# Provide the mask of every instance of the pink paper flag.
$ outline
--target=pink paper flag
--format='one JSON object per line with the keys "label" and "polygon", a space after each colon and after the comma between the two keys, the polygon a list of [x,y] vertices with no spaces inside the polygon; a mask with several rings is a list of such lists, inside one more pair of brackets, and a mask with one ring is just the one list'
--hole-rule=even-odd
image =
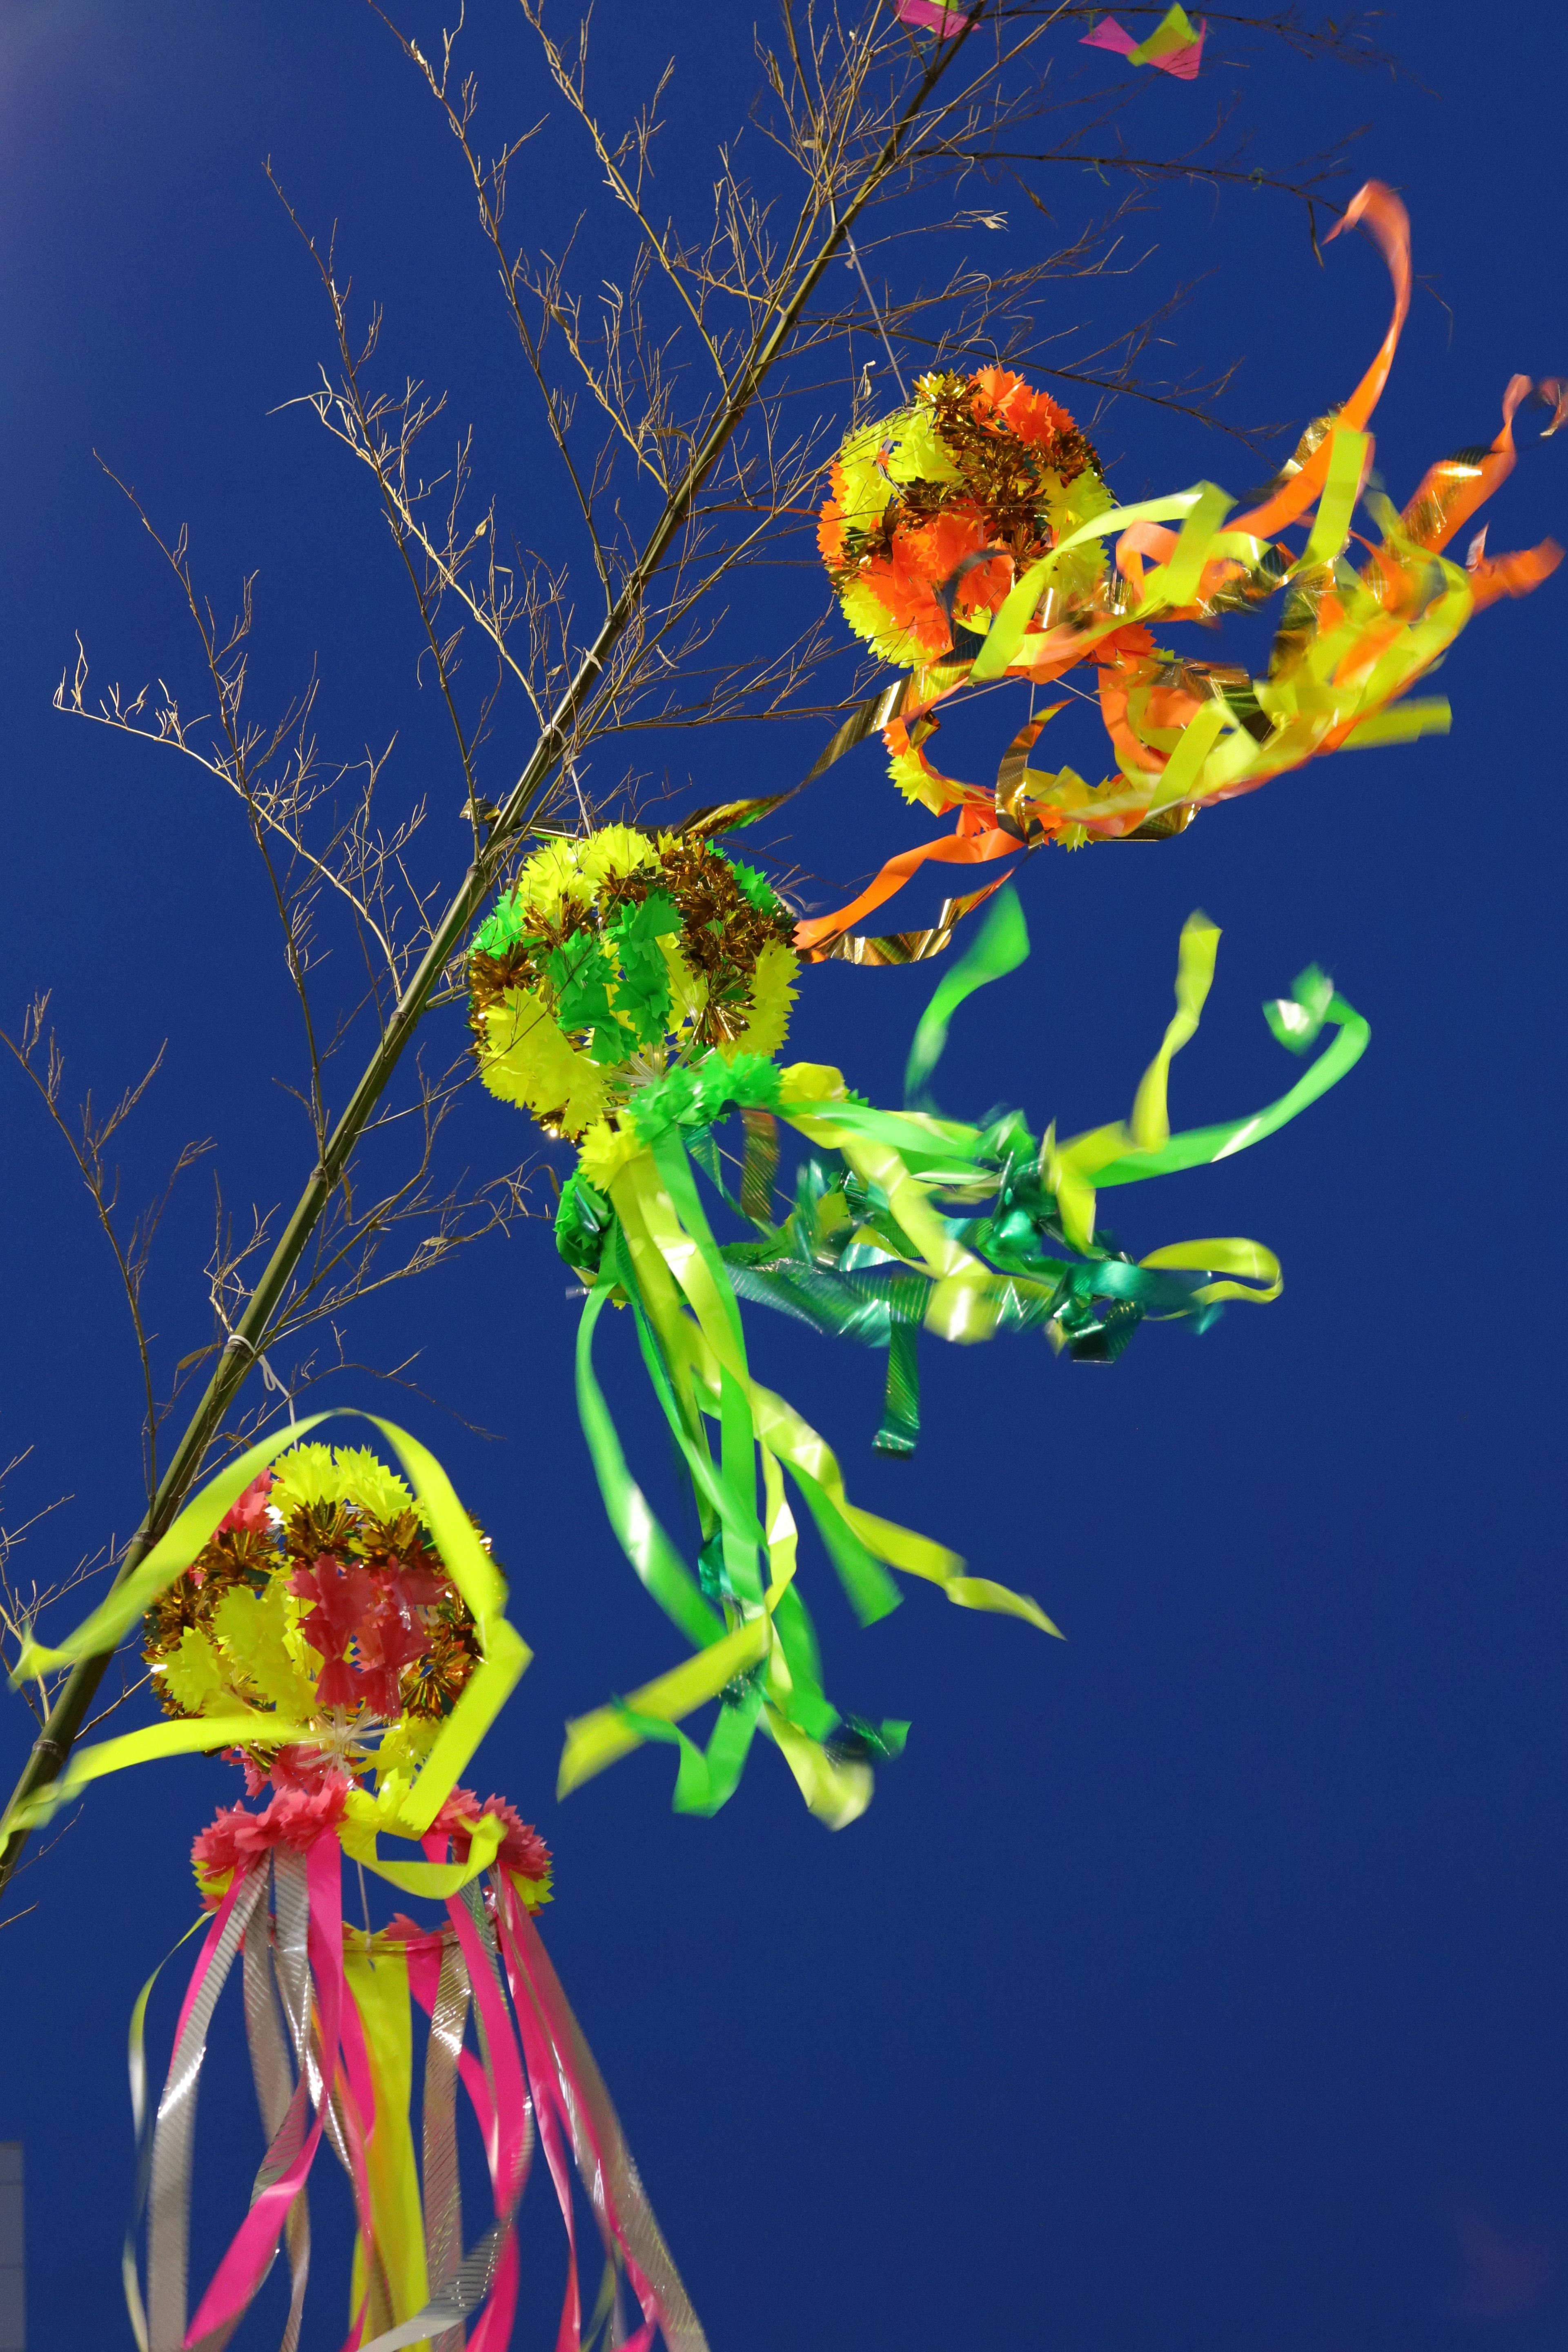
{"label": "pink paper flag", "polygon": [[1088,36],[1082,37],[1080,45],[1096,47],[1122,56],[1134,65],[1150,64],[1177,79],[1189,80],[1197,77],[1207,26],[1203,19],[1194,26],[1180,5],[1173,5],[1145,42],[1138,45],[1114,17],[1107,16]]}
{"label": "pink paper flag", "polygon": [[946,7],[938,0],[895,0],[895,15],[901,22],[936,32],[942,39],[952,37],[963,29],[968,19],[968,11]]}

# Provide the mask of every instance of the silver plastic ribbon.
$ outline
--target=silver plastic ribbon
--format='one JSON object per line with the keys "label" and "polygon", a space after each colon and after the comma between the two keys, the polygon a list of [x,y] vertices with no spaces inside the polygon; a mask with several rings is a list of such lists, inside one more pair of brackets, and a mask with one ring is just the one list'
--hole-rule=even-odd
{"label": "silver plastic ribbon", "polygon": [[464,2260],[447,2285],[410,2319],[380,2334],[361,2348],[361,2352],[405,2352],[407,2347],[431,2338],[443,2342],[454,2329],[460,2346],[463,2323],[481,2306],[489,2293],[511,2225],[510,2218],[496,2222]]}
{"label": "silver plastic ribbon", "polygon": [[[525,1987],[554,2057],[562,2103],[569,2120],[577,2168],[592,2201],[606,2249],[614,2260],[617,2236],[649,2283],[658,2299],[660,2323],[669,2352],[709,2352],[707,2339],[659,2229],[601,2074],[536,1931],[531,1933],[524,1919],[525,1937],[517,1938]],[[562,2039],[566,2040],[571,2064],[562,2063]]]}
{"label": "silver plastic ribbon", "polygon": [[[307,1973],[300,1984],[310,1911],[305,1858],[283,1848],[273,1861],[277,1927],[264,1909],[257,1915],[244,1938],[244,1989],[247,2032],[257,2097],[269,2147],[253,2186],[252,2203],[293,2165],[303,2145],[309,2120],[309,2089],[303,2060],[309,2021]],[[302,2187],[289,2207],[283,2235],[290,2268],[290,2304],[279,2352],[297,2352],[310,2263],[310,2222],[306,2190]],[[274,1995],[274,1972],[282,1953],[275,1959],[275,1944],[288,1948],[292,1999],[282,2000],[289,2036],[286,2041]]]}
{"label": "silver plastic ribbon", "polygon": [[[178,2042],[152,2133],[147,2132],[142,2024],[151,1979],[133,2012],[130,2051],[132,2100],[140,2140],[138,2207],[150,2202],[146,2319],[136,2276],[132,2224],[125,2258],[127,2300],[140,2352],[184,2352],[188,2294],[189,2211],[197,2091],[213,2014],[237,1953],[242,1953],[247,2044],[268,2149],[252,2188],[252,2204],[298,2161],[315,2105],[334,2151],[353,2181],[353,2150],[338,2084],[326,2078],[314,2014],[308,1944],[310,1910],[306,1858],[283,1846],[242,1878]],[[534,2094],[524,2059],[524,2132],[513,2179],[496,2183],[499,2217],[464,2258],[456,2125],[458,2075],[470,2001],[493,2112],[497,2077],[484,2017],[457,1936],[445,1934],[426,2063],[422,2170],[429,2299],[416,2315],[395,2325],[382,2253],[362,2213],[369,2266],[365,2352],[403,2352],[424,2343],[434,2352],[461,2352],[466,2325],[489,2298],[531,2164],[535,2138]],[[608,2352],[626,2340],[622,2284],[628,2261],[651,2288],[668,2352],[707,2352],[707,2342],[659,2231],[599,2072],[538,1936],[524,1916],[516,1940],[520,1990],[539,2020],[579,2175],[593,2205],[607,2259],[587,2338]],[[291,2204],[282,2232],[290,2267],[290,2301],[279,2352],[298,2352],[310,2250],[308,2204],[302,2186]],[[478,1885],[462,1894],[511,2032],[496,1933]],[[225,2352],[239,2318],[208,2333],[191,2352]],[[511,1891],[497,1877],[496,1902],[504,1906]]]}
{"label": "silver plastic ribbon", "polygon": [[137,2240],[146,2207],[151,2176],[153,2135],[146,2102],[145,2017],[149,2000],[163,1968],[186,1941],[209,1924],[202,1913],[143,1985],[133,2006],[128,2036],[128,2073],[136,2149],[135,2189],[122,2245],[121,2273],[128,2315],[138,2352],[148,2352],[147,2321],[139,2276]]}
{"label": "silver plastic ribbon", "polygon": [[190,2189],[197,2094],[212,2016],[243,1937],[266,1891],[266,1872],[255,1867],[241,1883],[177,2043],[158,2111],[153,2143],[148,2253],[148,2326],[150,2352],[182,2352],[186,2330]]}
{"label": "silver plastic ribbon", "polygon": [[[437,1993],[431,2018],[425,2072],[423,2111],[423,2189],[428,2280],[433,2299],[439,2300],[457,2278],[462,2261],[461,2204],[456,2136],[458,2074],[469,1998],[467,1972],[457,1937],[449,1932],[443,1937]],[[463,2352],[460,2325],[432,2342],[431,2352]]]}

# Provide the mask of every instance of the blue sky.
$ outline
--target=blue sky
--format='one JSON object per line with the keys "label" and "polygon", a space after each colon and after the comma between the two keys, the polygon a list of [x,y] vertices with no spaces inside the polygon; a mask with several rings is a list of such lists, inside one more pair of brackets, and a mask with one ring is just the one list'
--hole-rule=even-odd
{"label": "blue sky", "polygon": [[[512,1580],[514,1614],[537,1660],[485,1751],[484,1787],[501,1790],[554,1846],[552,1945],[713,2344],[920,2351],[968,2340],[1065,2352],[1518,2352],[1562,2342],[1568,2164],[1562,1716],[1563,579],[1481,617],[1449,658],[1453,733],[1408,750],[1345,755],[1205,817],[1154,850],[1032,860],[1021,885],[1035,953],[1024,972],[973,1003],[943,1066],[954,1114],[1005,1101],[1068,1132],[1121,1113],[1166,1016],[1176,935],[1202,905],[1226,929],[1203,1034],[1176,1066],[1173,1108],[1184,1123],[1249,1108],[1279,1089],[1281,1059],[1258,1014],[1315,957],[1369,1017],[1373,1044],[1332,1097],[1259,1151],[1121,1207],[1142,1247],[1179,1232],[1254,1234],[1279,1251],[1288,1287],[1266,1312],[1235,1308],[1203,1341],[1152,1328],[1111,1371],[1075,1369],[1033,1341],[926,1353],[926,1433],[915,1461],[873,1457],[879,1366],[764,1324],[755,1344],[767,1376],[834,1438],[854,1493],[1037,1594],[1069,1638],[950,1612],[921,1590],[866,1634],[811,1562],[833,1685],[867,1717],[910,1717],[905,1756],[865,1819],[837,1838],[810,1821],[770,1752],[710,1824],[668,1813],[668,1759],[646,1754],[558,1806],[552,1794],[562,1720],[672,1661],[675,1650],[603,1528],[570,1393],[575,1307],[545,1226],[531,1225],[365,1311],[350,1352],[398,1363],[418,1351],[391,1407],[440,1452]],[[213,1136],[227,1197],[290,1200],[307,1139],[272,1075],[288,1065],[290,1017],[238,817],[176,761],[54,715],[48,700],[80,634],[104,678],[167,677],[202,706],[167,574],[93,451],[192,551],[226,613],[253,570],[258,611],[254,690],[266,707],[320,676],[321,735],[346,756],[396,737],[391,777],[406,803],[428,793],[430,871],[456,877],[461,800],[383,531],[308,411],[287,407],[331,353],[319,289],[262,174],[267,154],[305,216],[385,306],[393,369],[451,386],[478,461],[547,551],[567,529],[451,152],[370,11],[311,0],[15,7],[0,26],[0,1013],[52,989],[68,1091],[105,1098],[169,1052],[123,1150],[125,1199],[140,1201],[188,1138]],[[1378,467],[1397,499],[1434,457],[1490,437],[1509,376],[1568,370],[1563,223],[1549,178],[1560,134],[1562,42],[1542,10],[1396,5],[1378,33],[1415,77],[1348,76],[1268,52],[1251,59],[1261,155],[1369,128],[1343,184],[1374,173],[1401,188],[1424,283],[1378,419]],[[188,1842],[231,1777],[216,1763],[130,1774],[96,1790],[78,1823],[17,1892],[38,1908],[1,1937],[0,2136],[27,2142],[34,2340],[109,2343],[121,2328],[118,2242],[130,2184],[123,2023],[137,1988],[189,1916]],[[32,1449],[5,1488],[13,1517],[70,1497],[29,1539],[40,1575],[90,1553],[139,1512],[136,1371],[110,1265],[66,1160],[14,1072],[0,1068],[7,1247],[1,1260],[0,1459]],[[1246,356],[1226,413],[1237,422],[1301,421],[1360,375],[1386,319],[1386,278],[1363,240],[1341,239],[1320,267],[1283,200],[1177,198],[1139,225],[1137,280],[1065,289],[1068,317],[1131,316],[1145,288],[1201,279],[1172,331],[1179,363]],[[755,80],[749,18],[693,6],[600,13],[606,102],[674,53],[663,190],[700,209],[715,129],[743,113]],[[826,968],[807,976],[794,1041],[892,1101],[930,975]],[[796,805],[790,854],[849,883],[913,833],[870,751]],[[1167,412],[1120,403],[1096,431],[1123,497],[1211,477],[1241,491],[1261,469],[1246,450]],[[821,726],[687,737],[651,754],[703,801],[781,787],[802,774]],[[213,2253],[256,2158],[237,2024],[204,2091],[200,2227]],[[205,1339],[211,1176],[186,1178],[165,1229],[151,1292],[174,1353]],[[1494,550],[1568,531],[1568,449],[1526,437],[1490,526]],[[510,16],[475,12],[496,125],[546,110]],[[559,125],[519,170],[517,205],[546,242],[576,205]],[[628,1334],[611,1332],[602,1366],[651,1486],[661,1445]],[[517,1118],[478,1097],[458,1114],[456,1158],[482,1174],[529,1148]],[[1142,127],[1169,149],[1219,84],[1150,78]],[[518,2343],[553,2325],[556,2250],[541,2227]],[[342,2294],[324,2247],[310,2345],[335,2343]],[[995,245],[1031,253],[1039,218],[1016,196]],[[20,1708],[0,1712],[7,1779],[26,1740]],[[1087,721],[1063,754],[1093,772]]]}

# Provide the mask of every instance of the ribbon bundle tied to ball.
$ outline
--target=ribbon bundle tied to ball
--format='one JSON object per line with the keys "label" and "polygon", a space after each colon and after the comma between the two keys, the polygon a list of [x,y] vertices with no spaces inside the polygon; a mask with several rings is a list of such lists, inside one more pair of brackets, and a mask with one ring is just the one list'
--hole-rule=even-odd
{"label": "ribbon bundle tied to ball", "polygon": [[[308,2178],[324,2140],[349,2175],[356,2221],[346,2352],[396,2352],[416,2346],[500,2352],[510,2340],[521,2278],[515,2221],[538,2142],[568,2233],[567,2283],[556,2338],[560,2352],[584,2345],[572,2172],[587,2193],[606,2262],[589,2336],[647,2352],[659,2330],[670,2352],[705,2352],[705,2340],[664,2244],[604,2085],[532,1922],[551,1891],[551,1855],[542,1838],[499,1798],[481,1802],[457,1782],[530,1654],[505,1617],[505,1583],[437,1463],[407,1433],[376,1421],[407,1473],[406,1485],[371,1452],[300,1443],[322,1414],[253,1446],[193,1500],[136,1571],[58,1649],[26,1648],[18,1675],[102,1653],[143,1622],[144,1654],[169,1721],[82,1750],[30,1820],[114,1769],[177,1753],[224,1751],[243,1767],[250,1802],[224,1809],[195,1840],[192,1858],[210,1920],[179,2012],[168,2079],[154,2107],[145,2098],[144,2021],[157,1970],[132,2013],[131,2087],[139,2140],[138,2205],[123,2263],[128,2305],[141,2352],[217,2352],[249,2308],[282,2250],[291,2280],[282,2352],[298,2346],[310,2257]],[[197,2090],[217,2001],[237,1961],[265,2149],[247,2215],[189,2315],[190,2210]],[[445,1911],[434,1927],[400,1916],[379,1933],[343,1919],[343,1859]],[[484,2148],[491,2210],[465,2253],[457,2146],[459,2097],[467,2100]],[[419,2158],[411,2118],[416,2010],[428,2018]],[[425,1859],[397,1862],[381,1853],[383,1835],[415,1842]],[[135,2232],[146,2210],[146,2291],[142,2291]]]}
{"label": "ribbon bundle tied to ball", "polygon": [[[926,865],[986,866],[1041,845],[1169,838],[1205,809],[1334,751],[1408,742],[1450,724],[1445,699],[1405,699],[1480,609],[1539,585],[1562,559],[1550,539],[1525,551],[1489,557],[1482,530],[1459,564],[1443,551],[1515,466],[1514,417],[1531,396],[1551,408],[1548,436],[1568,416],[1568,384],[1515,374],[1504,393],[1501,427],[1489,446],[1464,449],[1431,467],[1402,512],[1373,484],[1369,419],[1388,376],[1411,299],[1409,219],[1393,191],[1373,181],[1362,189],[1331,235],[1362,223],[1382,247],[1394,284],[1394,317],[1373,361],[1346,402],[1309,425],[1279,478],[1245,509],[1213,483],[1122,507],[1110,496],[1096,454],[1065,408],[1003,367],[927,374],[909,406],[848,435],[835,462],[817,541],[846,620],[878,657],[909,673],[858,708],[828,744],[807,782],[879,729],[895,783],[909,801],[937,814],[956,812],[955,831],[895,856],[849,905],[797,926],[798,952],[872,963],[936,954],[986,889],[950,900],[930,929],[879,937],[857,929]],[[1031,687],[1031,716],[1013,735],[992,787],[947,776],[930,756],[940,707],[963,691],[1012,680]],[[1032,762],[1047,726],[1068,703],[1034,711],[1033,695],[1089,665],[1118,772],[1101,783]],[[1284,599],[1267,677],[1161,646],[1154,630],[1258,609],[1278,594]],[[1359,504],[1380,533],[1358,566],[1349,554]],[[777,795],[723,811],[730,828],[753,822],[780,804]],[[1300,525],[1307,535],[1299,548],[1280,534]]]}
{"label": "ribbon bundle tied to ball", "polygon": [[[678,1747],[677,1810],[710,1813],[730,1798],[758,1732],[778,1746],[814,1812],[839,1827],[865,1810],[877,1759],[898,1752],[907,1726],[842,1715],[826,1696],[816,1635],[796,1580],[797,1528],[784,1482],[804,1504],[862,1623],[898,1605],[894,1570],[935,1583],[952,1601],[1057,1630],[1036,1600],[968,1570],[949,1548],[855,1506],[832,1448],[794,1405],[757,1381],[749,1365],[741,1302],[750,1298],[889,1353],[881,1450],[909,1453],[919,1431],[917,1344],[922,1329],[962,1343],[1036,1327],[1076,1360],[1113,1361],[1144,1318],[1185,1318],[1203,1329],[1227,1299],[1271,1300],[1281,1287],[1279,1263],[1261,1244],[1237,1236],[1168,1244],[1135,1260],[1095,1223],[1097,1192],[1226,1157],[1279,1128],[1343,1075],[1365,1048],[1367,1025],[1315,970],[1268,1016],[1283,1044],[1305,1052],[1329,1029],[1334,1040],[1281,1100],[1248,1118],[1173,1137],[1165,1107],[1169,1061],[1194,1032],[1213,974],[1218,929],[1199,914],[1183,930],[1173,1019],[1140,1087],[1131,1118],[1062,1142],[1012,1115],[978,1128],[919,1108],[886,1112],[853,1095],[837,1067],[781,1063],[760,1045],[783,1045],[794,960],[779,941],[773,895],[752,875],[715,915],[730,865],[716,850],[615,828],[539,850],[477,934],[470,956],[471,1015],[485,1086],[579,1148],[557,1214],[558,1245],[587,1286],[576,1357],[579,1412],[611,1526],[637,1575],[696,1653],[671,1672],[569,1726],[559,1785],[567,1791],[651,1738]],[[701,1535],[694,1570],[681,1556],[636,1483],[593,1365],[595,1332],[608,1305],[630,1307],[643,1361],[688,1476]],[[973,990],[1017,968],[1028,951],[1021,908],[1008,893],[965,959],[943,982],[916,1034],[908,1090],[918,1098],[940,1055],[952,1011]],[[773,1213],[781,1123],[813,1147],[788,1215]],[[752,1228],[753,1239],[720,1243],[697,1186],[699,1171]],[[738,1199],[727,1193],[715,1129],[737,1112],[745,1136]],[[696,927],[727,998],[693,986]],[[718,1717],[704,1748],[679,1725],[715,1699]]]}

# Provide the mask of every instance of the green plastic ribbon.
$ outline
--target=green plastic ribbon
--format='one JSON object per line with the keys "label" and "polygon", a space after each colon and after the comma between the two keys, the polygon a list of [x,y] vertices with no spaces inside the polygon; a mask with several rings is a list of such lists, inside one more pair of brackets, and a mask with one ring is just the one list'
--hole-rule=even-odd
{"label": "green plastic ribbon", "polygon": [[[833,1336],[886,1349],[889,1364],[879,1448],[907,1454],[920,1431],[918,1340],[924,1330],[961,1343],[1037,1328],[1078,1360],[1114,1361],[1144,1318],[1185,1319],[1203,1331],[1229,1299],[1268,1301],[1282,1286],[1278,1260],[1261,1244],[1237,1235],[1165,1244],[1135,1261],[1093,1223],[1096,1191],[1224,1158],[1276,1130],[1339,1080],[1365,1049],[1368,1027],[1314,966],[1266,1014],[1276,1037],[1297,1055],[1337,1033],[1286,1096],[1248,1117],[1172,1136],[1167,1103],[1171,1063],[1194,1034],[1214,978],[1218,929],[1200,912],[1183,928],[1173,1016],[1138,1088],[1131,1118],[1068,1140],[1037,1139],[1016,1113],[982,1129],[917,1108],[887,1112],[849,1095],[836,1069],[714,1055],[668,1074],[635,1096],[629,1112],[640,1144],[602,1191],[571,1179],[558,1220],[563,1254],[595,1270],[578,1339],[578,1398],[585,1435],[611,1525],[640,1580],[698,1654],[569,1726],[559,1780],[563,1794],[647,1741],[677,1748],[676,1810],[708,1814],[730,1800],[759,1733],[779,1747],[814,1811],[838,1826],[869,1801],[871,1759],[899,1744],[842,1717],[824,1692],[816,1637],[795,1580],[796,1528],[784,1497],[791,1481],[862,1624],[874,1623],[899,1601],[894,1571],[931,1580],[953,1601],[1058,1631],[1035,1600],[969,1571],[954,1553],[854,1507],[831,1449],[792,1407],[756,1382],[748,1367],[742,1301],[763,1302]],[[633,1476],[593,1367],[593,1338],[610,1299],[631,1306],[644,1365],[689,1479],[701,1532],[695,1574],[660,1526]],[[1010,891],[928,1004],[909,1056],[909,1089],[917,1097],[938,1065],[955,1010],[978,989],[1016,969],[1028,951],[1023,913]],[[692,1163],[723,1192],[713,1127],[731,1108],[744,1116],[754,1240],[720,1243],[711,1229]],[[775,1227],[770,1214],[780,1121],[817,1148],[800,1171],[794,1210]],[[719,1701],[705,1746],[682,1727],[698,1708]]]}
{"label": "green plastic ribbon", "polygon": [[968,952],[944,974],[917,1025],[906,1066],[904,1090],[906,1106],[921,1107],[924,1090],[945,1049],[952,1015],[976,990],[1014,971],[1027,960],[1029,942],[1022,905],[1011,883],[1002,889],[984,924]]}
{"label": "green plastic ribbon", "polygon": [[[650,1738],[678,1748],[677,1811],[710,1812],[730,1799],[758,1730],[778,1744],[814,1810],[837,1824],[856,1815],[869,1796],[869,1767],[860,1755],[841,1763],[826,1748],[841,1719],[822,1688],[815,1629],[794,1581],[795,1531],[783,1499],[785,1473],[804,1502],[857,1616],[870,1624],[899,1602],[889,1567],[935,1581],[960,1605],[1018,1615],[1055,1632],[1037,1603],[987,1580],[968,1577],[955,1554],[850,1505],[832,1451],[791,1407],[752,1380],[732,1273],[707,1220],[679,1128],[672,1122],[616,1178],[597,1282],[586,1301],[578,1342],[578,1393],[585,1433],[610,1523],[645,1587],[700,1650],[685,1665],[570,1724],[558,1781],[563,1795]],[[636,1485],[592,1366],[592,1343],[605,1301],[616,1295],[631,1304],[649,1378],[687,1468],[703,1531],[699,1576],[693,1578]],[[685,1717],[717,1697],[721,1712],[705,1749],[679,1727]],[[765,1529],[755,1507],[759,1455],[767,1503]],[[716,1420],[721,1447],[716,1460],[706,1431]]]}

